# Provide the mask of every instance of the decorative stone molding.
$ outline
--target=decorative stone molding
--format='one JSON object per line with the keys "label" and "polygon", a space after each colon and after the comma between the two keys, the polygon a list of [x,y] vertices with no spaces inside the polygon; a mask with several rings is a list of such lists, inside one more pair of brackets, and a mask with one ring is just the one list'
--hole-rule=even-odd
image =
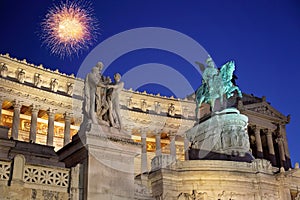
{"label": "decorative stone molding", "polygon": [[263,159],[256,159],[252,161],[252,167],[254,170],[261,171],[270,171],[268,172],[272,173],[273,169],[271,162],[267,160]]}
{"label": "decorative stone molding", "polygon": [[10,177],[11,166],[11,162],[1,161],[0,162],[0,180],[8,181]]}
{"label": "decorative stone molding", "polygon": [[216,113],[216,115],[203,122],[202,122],[186,132],[186,135],[189,141],[193,144],[192,147],[194,149],[198,149],[205,152],[212,152],[222,154],[233,155],[237,154],[243,157],[250,150],[250,146],[249,139],[247,131],[247,126],[248,120],[247,116],[240,114],[238,110],[234,109],[227,109],[219,113]]}
{"label": "decorative stone molding", "polygon": [[75,78],[74,74],[68,75],[64,73],[59,72],[59,70],[51,70],[44,67],[43,64],[37,65],[30,63],[27,62],[26,59],[20,60],[19,59],[10,57],[11,56],[7,53],[5,54],[0,54],[0,59],[9,62],[14,63],[14,65],[19,65],[28,68],[33,68],[37,69],[42,70],[45,72],[58,74],[58,75],[73,79],[80,80],[82,81],[83,80],[79,78]]}
{"label": "decorative stone molding", "polygon": [[176,163],[176,158],[174,156],[162,154],[163,155],[155,156],[151,161],[151,171],[155,171],[161,169],[161,168],[165,168],[174,163],[175,161]]}
{"label": "decorative stone molding", "polygon": [[67,188],[69,184],[69,170],[67,169],[52,168],[48,167],[43,167],[32,165],[27,165],[25,166],[24,175],[24,181],[27,183],[35,184],[48,185],[59,187]]}
{"label": "decorative stone molding", "polygon": [[151,191],[150,193],[149,188],[144,185],[139,183],[136,180],[135,185],[135,195],[136,199],[151,199],[155,200],[152,198]]}
{"label": "decorative stone molding", "polygon": [[279,112],[274,108],[267,103],[267,102],[264,101],[260,103],[256,103],[247,105],[244,106],[247,113],[247,111],[249,111],[260,114],[261,115],[267,116],[271,119],[277,120],[279,119],[286,122],[287,124],[288,120],[287,117],[282,114]]}

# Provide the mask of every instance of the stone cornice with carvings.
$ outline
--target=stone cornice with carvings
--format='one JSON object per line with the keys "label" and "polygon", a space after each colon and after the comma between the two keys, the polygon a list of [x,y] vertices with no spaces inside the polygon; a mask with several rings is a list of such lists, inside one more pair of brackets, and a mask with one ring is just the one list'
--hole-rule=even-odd
{"label": "stone cornice with carvings", "polygon": [[[83,84],[83,80],[75,77],[72,73],[72,75],[68,75],[63,73],[61,73],[57,70],[52,70],[44,68],[42,65],[37,66],[32,64],[27,63],[25,59],[21,61],[16,59],[17,58],[11,58],[8,54],[4,55],[0,54],[0,63],[6,65],[8,69],[7,73],[7,77],[11,78],[11,80],[18,82],[17,71],[23,70],[25,73],[24,77],[24,81],[28,83],[34,84],[35,75],[37,74],[41,75],[41,86],[45,87],[46,88],[50,88],[51,83],[55,78],[58,82],[58,91],[60,91],[66,94],[68,90],[68,86],[71,84],[76,85],[76,88],[75,87],[73,93],[78,94],[76,95],[81,95],[82,89],[80,92],[80,88],[81,89]],[[77,87],[78,89],[76,90]]]}
{"label": "stone cornice with carvings", "polygon": [[248,114],[256,116],[267,119],[273,122],[279,123],[280,122],[288,123],[288,118],[274,108],[266,102],[259,102],[261,103],[256,103],[252,104],[244,105],[245,110],[241,111],[245,114],[248,115]]}
{"label": "stone cornice with carvings", "polygon": [[[192,101],[185,99],[177,99],[173,97],[163,97],[158,94],[159,95],[148,94],[145,92],[141,92],[129,90],[123,90],[121,94],[120,101],[121,105],[128,108],[129,109],[135,108],[148,111],[157,112],[155,106],[159,103],[160,108],[159,112],[163,113],[167,113],[169,108],[172,103],[175,107],[175,114],[178,116],[182,116],[186,118],[194,118],[195,112],[195,103]],[[145,108],[142,108],[142,104],[144,104]]]}
{"label": "stone cornice with carvings", "polygon": [[51,92],[49,92],[35,88],[19,83],[14,82],[6,79],[0,78],[0,92],[5,100],[11,101],[15,99],[22,100],[24,105],[29,106],[34,103],[41,106],[41,109],[46,109],[50,107],[53,107],[59,111],[66,111],[73,112],[73,110],[76,110],[76,104],[81,111],[81,100],[72,99],[71,97],[61,95]]}
{"label": "stone cornice with carvings", "polygon": [[185,131],[189,129],[194,125],[195,121],[195,120],[179,118],[174,118],[166,116],[152,114],[140,112],[138,112],[130,110],[121,110],[122,119],[123,119],[125,126],[126,129],[130,130],[134,129],[143,127],[154,130],[158,129],[164,132],[168,132],[171,131],[176,132],[180,135],[183,135]]}
{"label": "stone cornice with carvings", "polygon": [[68,75],[64,73],[59,72],[59,70],[58,69],[54,70],[49,69],[44,67],[42,64],[38,65],[37,65],[30,63],[27,62],[26,59],[20,60],[16,59],[18,58],[13,58],[7,53],[5,54],[0,54],[0,58],[1,62],[6,61],[10,62],[8,63],[13,63],[18,66],[21,67],[21,66],[26,68],[27,69],[36,69],[40,71],[40,72],[42,71],[47,73],[56,74],[60,76],[65,77],[69,79],[75,79],[83,81],[82,80],[82,79],[75,77],[75,75],[74,74]]}

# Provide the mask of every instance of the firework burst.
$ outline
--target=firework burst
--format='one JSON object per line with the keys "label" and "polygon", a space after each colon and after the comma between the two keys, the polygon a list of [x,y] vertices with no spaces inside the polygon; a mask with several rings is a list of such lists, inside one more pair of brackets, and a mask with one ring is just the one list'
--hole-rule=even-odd
{"label": "firework burst", "polygon": [[77,55],[84,50],[86,50],[96,41],[97,35],[98,23],[96,19],[93,15],[93,11],[90,4],[86,3],[70,2],[62,3],[59,5],[54,5],[47,13],[45,18],[42,22],[42,32],[41,36],[43,43],[50,49],[51,53],[59,56],[62,58],[67,57],[71,57],[75,54]]}

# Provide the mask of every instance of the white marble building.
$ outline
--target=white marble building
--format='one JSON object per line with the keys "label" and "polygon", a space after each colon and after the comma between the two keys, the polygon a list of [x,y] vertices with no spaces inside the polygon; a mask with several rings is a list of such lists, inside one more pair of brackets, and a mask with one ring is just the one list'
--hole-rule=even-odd
{"label": "white marble building", "polygon": [[[96,134],[98,128],[92,126],[91,135],[83,138],[77,135],[82,121],[82,105],[84,81],[72,75],[68,75],[46,69],[41,65],[37,66],[11,57],[7,54],[0,56],[0,101],[2,105],[0,112],[1,134],[0,141],[0,193],[3,199],[100,199],[154,199],[267,199],[300,200],[300,176],[299,163],[292,169],[285,127],[289,122],[289,117],[283,115],[269,104],[265,97],[257,97],[245,94],[239,102],[230,102],[237,107],[240,112],[249,118],[248,131],[251,152],[256,159],[251,162],[241,162],[214,160],[190,160],[187,151],[190,145],[184,133],[195,125],[195,104],[193,98],[178,99],[128,90],[123,90],[120,96],[121,112],[124,125],[123,135],[111,128],[103,127],[105,138]],[[115,173],[98,163],[100,154],[114,166]],[[203,105],[200,109],[203,114],[209,112],[208,105]],[[108,146],[102,141],[109,141],[113,144]],[[94,151],[99,153],[89,154]],[[122,171],[125,167],[128,171]]]}

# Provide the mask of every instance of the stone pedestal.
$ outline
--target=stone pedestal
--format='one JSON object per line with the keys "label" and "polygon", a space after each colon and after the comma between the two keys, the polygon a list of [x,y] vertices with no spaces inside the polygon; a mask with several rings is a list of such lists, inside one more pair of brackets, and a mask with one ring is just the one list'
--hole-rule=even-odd
{"label": "stone pedestal", "polygon": [[131,140],[130,136],[123,132],[111,127],[96,125],[92,124],[89,129],[81,130],[77,136],[72,138],[74,140],[59,152],[61,159],[67,163],[67,166],[73,166],[78,163],[83,164],[84,168],[80,178],[84,189],[83,194],[83,199],[109,199],[128,200],[134,199],[134,158],[140,151],[140,144]]}
{"label": "stone pedestal", "polygon": [[226,109],[220,112],[217,112],[212,116],[204,121],[201,122],[186,132],[187,139],[192,143],[191,147],[189,151],[189,160],[205,159],[222,160],[247,161],[250,161],[254,159],[249,150],[250,150],[249,137],[248,138],[247,128],[248,120],[247,116],[240,114],[238,110],[234,108],[229,108],[231,109]]}

